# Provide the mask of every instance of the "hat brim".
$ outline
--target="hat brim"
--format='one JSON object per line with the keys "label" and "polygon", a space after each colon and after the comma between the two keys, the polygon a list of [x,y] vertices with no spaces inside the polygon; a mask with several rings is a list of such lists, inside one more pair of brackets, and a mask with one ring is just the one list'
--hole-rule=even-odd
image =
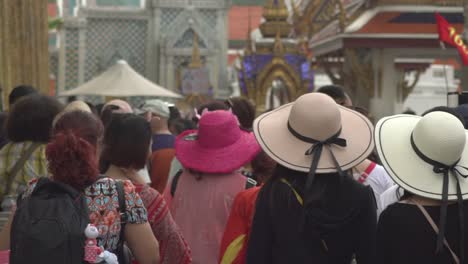
{"label": "hat brim", "polygon": [[[192,135],[196,135],[197,131],[194,130],[184,132],[177,137],[175,146],[176,148],[176,156],[183,166],[183,167],[206,173],[219,173],[221,174],[230,173],[239,169],[253,159],[259,152],[260,148],[255,139],[253,133],[241,131],[241,136],[235,143],[220,149],[221,148],[214,149],[201,146],[196,138],[187,139]],[[223,133],[221,130],[219,133]]]}
{"label": "hat brim", "polygon": [[[390,176],[400,187],[413,194],[432,199],[441,200],[442,196],[443,174],[433,172],[433,166],[427,163],[420,158],[413,149],[411,145],[411,133],[422,117],[411,115],[397,115],[381,119],[378,123],[375,130],[376,147],[384,167]],[[456,180],[450,176],[449,179],[449,189],[448,196],[449,200],[457,200]],[[463,198],[468,198],[468,181],[460,176],[459,179]],[[468,167],[468,140],[458,165]]]}
{"label": "hat brim", "polygon": [[[305,154],[307,150],[311,148],[313,144],[302,141],[291,134],[288,128],[288,122],[289,116],[293,103],[291,103],[264,114],[255,120],[253,129],[258,142],[264,151],[273,159],[281,165],[296,171],[309,172],[312,161],[312,157]],[[370,121],[365,117],[359,113],[348,108],[338,106],[341,114],[342,128],[340,138],[346,139],[347,143],[347,147],[341,147],[334,145],[327,147],[332,151],[338,162],[342,170],[347,170],[357,165],[367,158],[372,152],[374,147],[373,136],[373,127]],[[330,152],[325,148],[322,152],[316,172],[319,173],[331,173],[337,171]]]}

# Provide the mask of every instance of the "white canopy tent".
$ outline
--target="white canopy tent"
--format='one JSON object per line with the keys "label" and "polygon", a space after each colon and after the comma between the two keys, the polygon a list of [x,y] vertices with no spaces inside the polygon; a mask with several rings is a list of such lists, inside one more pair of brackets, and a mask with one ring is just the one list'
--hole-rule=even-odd
{"label": "white canopy tent", "polygon": [[129,66],[126,61],[121,60],[100,75],[78,87],[77,88],[65,91],[59,94],[59,96],[93,95],[96,96],[123,97],[143,96],[154,97],[181,98],[182,96],[158,85],[153,83],[142,76]]}

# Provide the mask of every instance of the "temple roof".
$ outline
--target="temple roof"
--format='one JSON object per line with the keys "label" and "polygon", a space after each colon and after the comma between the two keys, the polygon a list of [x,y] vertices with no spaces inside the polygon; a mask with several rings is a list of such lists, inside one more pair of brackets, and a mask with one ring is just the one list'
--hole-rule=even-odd
{"label": "temple roof", "polygon": [[[436,24],[436,20],[433,12],[380,12],[376,14],[369,20],[361,25],[357,25],[359,29],[353,32],[353,34],[429,34],[433,34],[437,33]],[[463,13],[441,13],[441,15],[445,17],[449,23],[456,27],[458,31],[462,30],[463,24]]]}
{"label": "temple roof", "polygon": [[[435,17],[435,12],[440,12],[448,21],[452,25],[461,33],[463,30],[463,9],[459,7],[419,6],[379,6],[361,13],[353,22],[346,26],[344,33],[339,30],[336,22],[332,23],[315,34],[310,40],[309,45],[315,55],[319,55],[341,49],[345,47],[358,48],[376,47],[383,48],[423,47],[427,48],[434,47],[439,47],[437,28]],[[333,45],[333,49],[329,48]]]}

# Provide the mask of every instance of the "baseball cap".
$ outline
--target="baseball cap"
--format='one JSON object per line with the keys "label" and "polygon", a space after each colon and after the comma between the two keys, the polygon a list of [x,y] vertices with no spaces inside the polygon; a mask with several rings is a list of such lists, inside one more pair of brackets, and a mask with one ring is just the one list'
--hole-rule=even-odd
{"label": "baseball cap", "polygon": [[139,113],[150,112],[160,116],[164,118],[169,118],[170,114],[169,104],[161,100],[157,99],[152,99],[154,100],[149,100],[137,111],[137,115]]}

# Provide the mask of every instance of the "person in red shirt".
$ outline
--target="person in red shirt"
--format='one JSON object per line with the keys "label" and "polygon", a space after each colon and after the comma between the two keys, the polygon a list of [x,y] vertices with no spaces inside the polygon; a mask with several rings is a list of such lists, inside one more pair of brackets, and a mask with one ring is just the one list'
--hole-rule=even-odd
{"label": "person in red shirt", "polygon": [[[238,193],[235,198],[223,236],[221,243],[220,254],[220,264],[241,264],[246,263],[246,250],[252,222],[255,211],[255,205],[258,194],[262,187],[254,187]],[[254,179],[261,185],[271,176],[277,163],[267,156],[265,152],[260,152],[257,156],[251,163]]]}

